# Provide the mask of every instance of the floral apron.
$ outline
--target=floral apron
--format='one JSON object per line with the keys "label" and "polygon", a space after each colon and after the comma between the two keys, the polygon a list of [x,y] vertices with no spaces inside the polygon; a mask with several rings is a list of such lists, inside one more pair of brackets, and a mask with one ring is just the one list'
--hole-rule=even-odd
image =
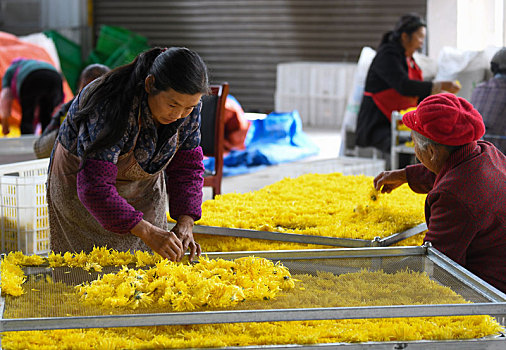
{"label": "floral apron", "polygon": [[[84,206],[79,199],[77,193],[77,172],[79,168],[81,159],[64,148],[58,141],[49,170],[47,192],[48,206],[50,225],[50,242],[51,250],[58,252],[72,251],[77,252],[83,251],[90,252],[94,246],[100,247],[104,246],[121,251],[150,250],[148,246],[139,238],[130,233],[122,234],[117,234],[103,228]],[[158,172],[151,174],[144,171],[135,159],[133,151],[139,134],[137,133],[133,147],[129,152],[120,156],[117,163],[118,172],[116,180],[116,187],[119,195],[126,199],[135,209],[141,211],[145,220],[162,229],[168,229],[166,214],[168,199],[165,183],[164,169],[171,159]],[[140,117],[139,119],[139,131],[140,133]]]}

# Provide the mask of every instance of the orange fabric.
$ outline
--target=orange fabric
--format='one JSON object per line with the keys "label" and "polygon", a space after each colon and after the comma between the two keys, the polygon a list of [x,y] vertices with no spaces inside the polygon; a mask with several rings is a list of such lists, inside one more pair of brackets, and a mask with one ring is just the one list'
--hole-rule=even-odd
{"label": "orange fabric", "polygon": [[245,149],[245,139],[251,123],[244,117],[244,111],[240,105],[232,99],[228,98],[227,97],[225,105],[224,124],[225,122],[224,149],[227,152],[234,149],[237,150],[241,150]]}
{"label": "orange fabric", "polygon": [[[406,96],[402,95],[391,87],[390,89],[384,90],[377,93],[364,92],[364,96],[370,96],[376,105],[388,119],[391,122],[391,116],[393,111],[398,111],[417,106],[418,102],[418,97],[414,96]],[[423,81],[423,73],[412,57],[406,57],[406,60],[408,68],[408,77],[412,80]]]}
{"label": "orange fabric", "polygon": [[[0,32],[0,77],[4,77],[3,76],[13,60],[20,57],[31,59],[35,59],[47,62],[55,66],[55,62],[51,58],[47,52],[41,47],[28,43],[23,42],[13,35],[5,32]],[[21,120],[21,108],[17,100],[15,99],[12,106],[11,116],[9,120],[9,124],[19,127]],[[70,101],[73,97],[72,91],[65,79],[63,81],[64,102]]]}

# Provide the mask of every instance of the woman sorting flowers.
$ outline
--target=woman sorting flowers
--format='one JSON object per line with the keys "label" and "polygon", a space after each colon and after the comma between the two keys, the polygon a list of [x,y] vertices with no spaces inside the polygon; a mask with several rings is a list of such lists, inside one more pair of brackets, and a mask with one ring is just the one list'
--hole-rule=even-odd
{"label": "woman sorting flowers", "polygon": [[[61,128],[51,157],[47,192],[51,238],[51,249],[56,252],[90,252],[94,246],[104,246],[121,251],[151,250],[173,261],[180,261],[186,251],[190,249],[190,259],[202,252],[193,237],[193,223],[201,217],[203,174],[203,154],[200,145],[200,123],[201,97],[208,92],[207,68],[199,55],[186,48],[155,48],[138,55],[132,63],[117,68],[91,83],[76,97]],[[169,231],[166,216],[166,207],[177,224]]]}
{"label": "woman sorting flowers", "polygon": [[412,190],[418,193],[426,193],[425,212],[428,229],[424,241],[430,241],[434,247],[456,262],[502,291],[506,291],[506,156],[490,143],[480,140],[486,131],[481,115],[467,100],[448,93],[428,97],[420,103],[416,111],[406,113],[403,117],[403,123],[410,128],[415,147],[415,154],[421,164],[407,166],[405,169],[382,172],[374,180],[375,188],[384,192],[389,192],[407,182]]}

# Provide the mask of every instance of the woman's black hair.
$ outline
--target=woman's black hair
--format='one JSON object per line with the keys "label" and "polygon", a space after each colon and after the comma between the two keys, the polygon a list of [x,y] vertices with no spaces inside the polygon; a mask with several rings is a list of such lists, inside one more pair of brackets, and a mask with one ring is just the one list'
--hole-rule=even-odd
{"label": "woman's black hair", "polygon": [[382,38],[380,45],[384,44],[391,41],[400,41],[402,33],[407,33],[409,37],[421,27],[426,27],[426,24],[422,18],[418,14],[414,13],[409,13],[402,16],[401,17],[396,24],[393,30],[385,33]]}
{"label": "woman's black hair", "polygon": [[97,138],[84,152],[82,157],[83,161],[94,151],[114,145],[122,138],[127,128],[130,111],[135,96],[142,96],[145,91],[145,80],[148,75],[154,76],[154,83],[150,92],[154,94],[171,89],[179,93],[192,95],[198,93],[207,94],[209,90],[207,68],[201,57],[196,53],[186,48],[174,47],[166,49],[157,47],[139,54],[132,63],[117,68],[104,75],[84,98],[83,105],[76,114],[76,121],[83,120],[91,115],[98,106],[103,105],[103,114],[106,118],[106,125]]}

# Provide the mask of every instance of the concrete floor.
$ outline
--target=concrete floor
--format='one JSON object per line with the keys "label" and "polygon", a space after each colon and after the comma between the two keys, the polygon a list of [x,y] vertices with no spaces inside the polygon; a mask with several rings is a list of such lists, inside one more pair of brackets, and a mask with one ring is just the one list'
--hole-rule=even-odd
{"label": "concrete floor", "polygon": [[33,160],[37,159],[33,151],[33,143],[38,137],[34,135],[22,135],[24,136],[13,138],[0,138],[0,164],[8,164],[25,161]]}

